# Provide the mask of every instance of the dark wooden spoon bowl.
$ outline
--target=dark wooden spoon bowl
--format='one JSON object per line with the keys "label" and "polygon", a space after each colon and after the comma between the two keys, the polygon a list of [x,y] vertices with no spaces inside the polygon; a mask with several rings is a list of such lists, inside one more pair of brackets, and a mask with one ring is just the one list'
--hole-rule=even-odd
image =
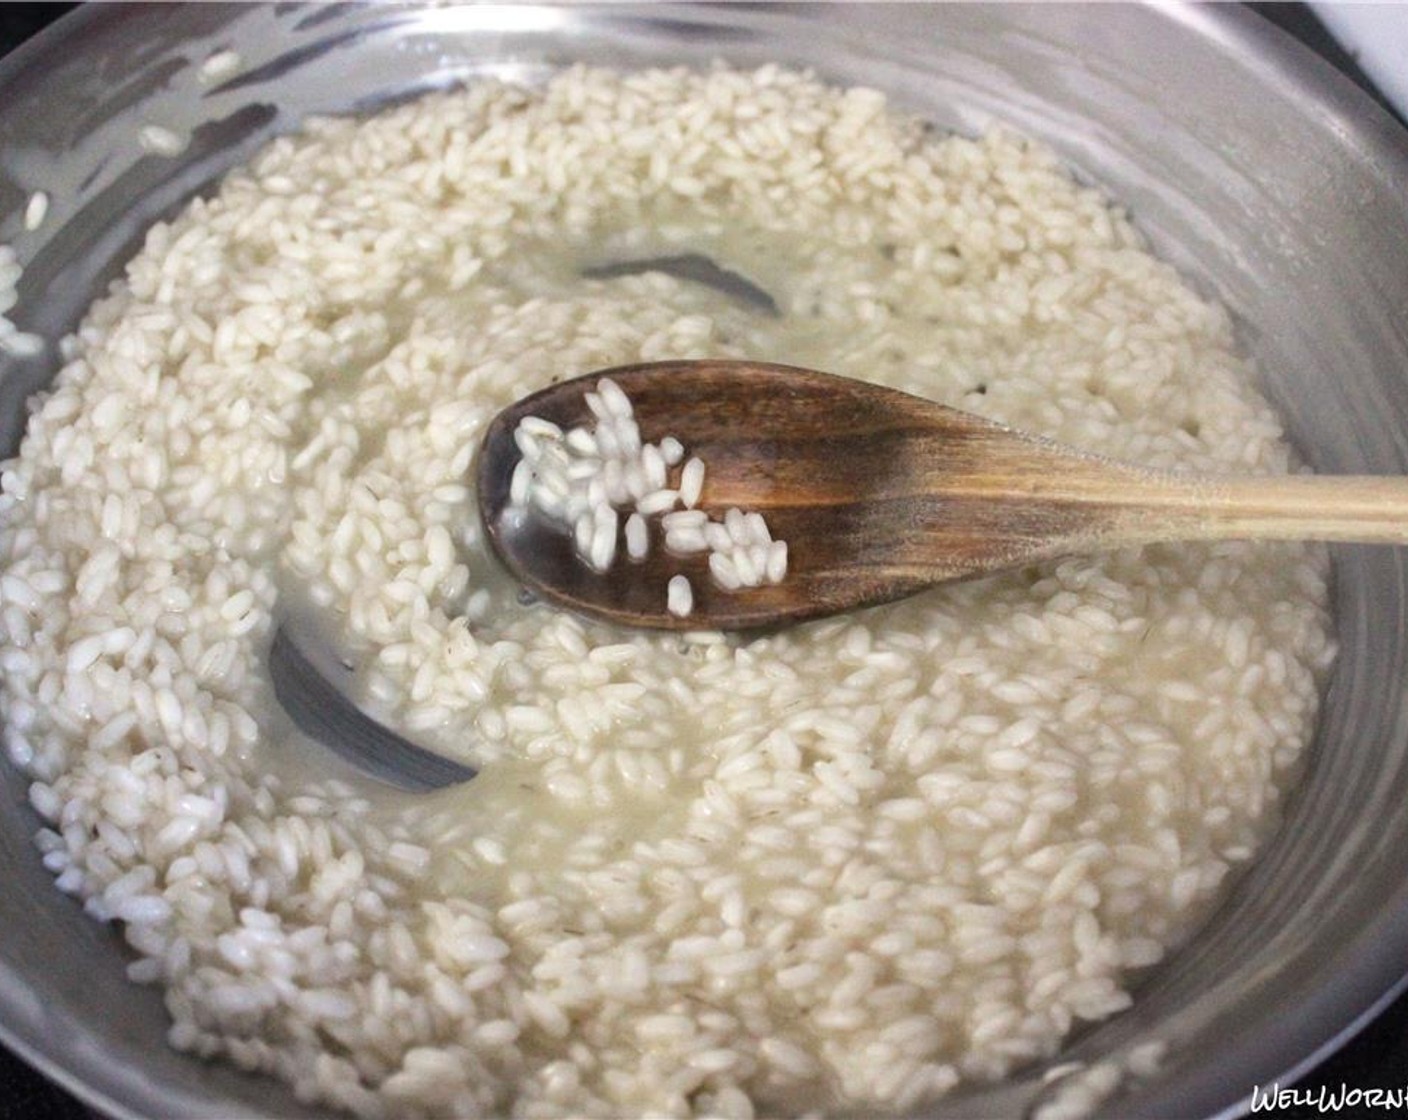
{"label": "dark wooden spoon bowl", "polygon": [[[480,452],[478,480],[481,513],[493,548],[514,575],[541,598],[593,617],[637,627],[742,630],[772,627],[902,598],[946,580],[972,577],[1067,555],[1162,541],[1259,538],[1408,543],[1408,481],[1402,478],[1297,476],[1241,477],[1159,471],[1087,453],[895,390],[805,369],[759,362],[699,360],[628,365],[560,383],[516,402],[492,421]],[[716,517],[731,506],[764,514],[774,537],[789,542],[789,568],[780,584],[729,591],[714,584],[703,556],[666,553],[654,529],[648,558],[636,563],[619,556],[611,570],[599,574],[577,558],[570,535],[541,518],[508,513],[510,480],[519,456],[512,434],[525,416],[541,416],[566,429],[591,422],[584,393],[607,375],[629,395],[644,440],[672,434],[707,465],[701,508]],[[666,583],[679,572],[691,579],[693,612],[680,619],[666,610]]]}

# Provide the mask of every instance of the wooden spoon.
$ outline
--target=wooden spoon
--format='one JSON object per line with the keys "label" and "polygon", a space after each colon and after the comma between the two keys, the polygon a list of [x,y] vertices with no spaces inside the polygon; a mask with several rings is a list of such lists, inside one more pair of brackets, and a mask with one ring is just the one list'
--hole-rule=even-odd
{"label": "wooden spoon", "polygon": [[[541,598],[596,618],[636,627],[741,630],[772,627],[898,599],[944,581],[972,577],[1066,555],[1165,541],[1264,539],[1408,543],[1408,479],[1371,477],[1241,477],[1160,471],[1093,455],[895,390],[804,369],[759,362],[700,360],[626,366],[568,380],[520,400],[497,416],[486,433],[477,472],[481,511],[492,546],[513,574]],[[541,416],[567,429],[592,423],[584,394],[607,375],[629,395],[644,440],[675,436],[707,466],[701,507],[717,519],[731,506],[764,514],[774,538],[788,541],[790,567],[780,584],[726,591],[711,580],[704,555],[667,554],[655,527],[647,559],[633,563],[621,552],[608,572],[600,575],[576,556],[570,534],[539,516],[507,512],[511,474],[520,457],[512,436],[522,417]],[[694,599],[693,613],[681,619],[667,612],[667,582],[678,572],[690,578]]]}

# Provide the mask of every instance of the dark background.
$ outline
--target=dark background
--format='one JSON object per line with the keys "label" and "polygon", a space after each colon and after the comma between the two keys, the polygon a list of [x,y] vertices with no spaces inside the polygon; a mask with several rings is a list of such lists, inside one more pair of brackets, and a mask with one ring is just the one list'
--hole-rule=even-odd
{"label": "dark background", "polygon": [[[1300,1093],[1318,1094],[1323,1088],[1330,1102],[1341,1087],[1408,1089],[1408,995],[1402,995],[1346,1046],[1293,1086]],[[0,1120],[97,1120],[94,1113],[29,1068],[18,1059],[0,1047]],[[1353,58],[1337,45],[1307,6],[1297,3],[1249,4],[1254,11],[1300,39],[1351,77],[1385,107],[1393,110],[1357,67]],[[10,50],[75,6],[71,4],[4,3],[0,0],[0,55]],[[1298,1120],[1323,1115],[1314,1104],[1257,1114],[1279,1120]],[[1346,1119],[1391,1116],[1391,1110],[1362,1108],[1322,1113]],[[1408,4],[1403,5],[1403,18],[1408,21]]]}

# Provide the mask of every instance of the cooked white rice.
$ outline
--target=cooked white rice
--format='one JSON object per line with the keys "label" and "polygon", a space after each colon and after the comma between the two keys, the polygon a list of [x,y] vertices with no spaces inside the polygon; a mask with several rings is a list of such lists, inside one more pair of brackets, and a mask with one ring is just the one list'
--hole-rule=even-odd
{"label": "cooked white rice", "polygon": [[[1149,255],[1119,210],[1073,182],[1044,148],[999,130],[979,140],[932,137],[869,90],[840,91],[773,67],[750,73],[570,71],[535,93],[483,83],[359,121],[314,121],[150,235],[121,283],[88,314],[73,359],[35,412],[21,454],[0,475],[0,664],[8,755],[31,776],[45,863],[95,917],[123,922],[135,978],[165,985],[174,1046],[280,1075],[300,1094],[372,1116],[781,1114],[816,1108],[891,1111],[1054,1053],[1071,1027],[1125,1008],[1127,980],[1186,936],[1265,837],[1316,714],[1318,680],[1332,657],[1323,553],[1294,546],[1170,546],[1055,563],[754,640],[617,631],[521,601],[487,556],[472,498],[476,443],[494,411],[551,379],[631,361],[711,355],[781,360],[883,381],[1093,449],[1157,465],[1279,473],[1291,465],[1278,423],[1233,351],[1227,317]],[[277,610],[289,597],[322,610],[356,663],[363,702],[408,735],[483,767],[468,786],[420,799],[299,775],[333,763],[279,718],[263,665]],[[767,319],[705,288],[658,274],[584,282],[578,264],[662,252],[701,251],[766,286],[786,313]]]}
{"label": "cooked white rice", "polygon": [[[519,456],[510,477],[508,517],[538,516],[573,535],[578,559],[598,572],[607,572],[617,557],[619,510],[628,509],[622,533],[628,560],[641,560],[647,555],[649,538],[646,518],[660,515],[667,549],[680,554],[709,551],[708,567],[724,590],[739,590],[782,581],[786,571],[786,542],[774,541],[763,514],[730,508],[717,518],[692,508],[669,513],[685,494],[685,482],[694,469],[686,507],[694,507],[702,495],[703,463],[695,457],[683,470],[679,490],[667,488],[668,469],[662,449],[666,440],[679,447],[675,437],[663,436],[660,445],[642,441],[631,400],[613,379],[603,377],[584,395],[594,422],[564,432],[557,424],[535,415],[524,416],[512,434]],[[682,617],[692,613],[692,587],[684,576],[674,576],[667,582],[668,613]]]}
{"label": "cooked white rice", "polygon": [[10,245],[0,245],[0,362],[7,356],[15,358],[30,358],[42,354],[44,349],[43,339],[38,335],[20,330],[8,316],[19,300],[17,285],[23,271],[15,251]]}
{"label": "cooked white rice", "polygon": [[138,142],[144,150],[151,154],[170,158],[181,154],[188,142],[188,138],[164,126],[150,123],[143,125],[138,131]]}
{"label": "cooked white rice", "polygon": [[43,223],[48,213],[50,201],[47,193],[43,191],[34,191],[29,195],[23,215],[23,226],[26,231],[32,232],[38,229]]}
{"label": "cooked white rice", "polygon": [[239,72],[243,65],[242,56],[236,51],[229,49],[222,49],[208,56],[201,64],[196,75],[202,85],[216,85],[232,77]]}

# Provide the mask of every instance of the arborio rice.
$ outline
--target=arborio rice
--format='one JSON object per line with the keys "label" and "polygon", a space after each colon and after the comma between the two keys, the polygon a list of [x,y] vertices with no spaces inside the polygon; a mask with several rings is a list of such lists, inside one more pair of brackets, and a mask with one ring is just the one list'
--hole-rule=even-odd
{"label": "arborio rice", "polygon": [[[755,73],[570,71],[536,92],[484,83],[359,120],[314,121],[149,236],[120,284],[94,307],[3,482],[3,711],[10,757],[31,776],[45,862],[96,917],[122,922],[136,979],[165,985],[174,1046],[276,1073],[308,1097],[374,1116],[784,1114],[815,1108],[895,1110],[1054,1053],[1071,1027],[1128,1006],[1127,981],[1187,935],[1274,823],[1279,794],[1309,734],[1331,650],[1323,553],[1299,546],[1178,546],[1067,560],[754,640],[617,631],[520,599],[486,554],[471,493],[477,439],[494,411],[549,380],[629,361],[709,355],[770,358],[881,381],[1096,450],[1156,465],[1282,473],[1291,466],[1278,424],[1233,351],[1227,317],[1146,252],[1121,212],[1071,180],[1045,149],[1000,129],[978,140],[933,136],[870,93],[767,67]],[[475,781],[435,797],[388,794],[327,776],[333,757],[293,733],[272,703],[263,659],[282,604],[314,605],[357,667],[362,702],[407,734],[483,767]],[[657,274],[584,281],[580,267],[666,251],[704,252],[767,287],[786,313],[773,320],[699,285]]]}

